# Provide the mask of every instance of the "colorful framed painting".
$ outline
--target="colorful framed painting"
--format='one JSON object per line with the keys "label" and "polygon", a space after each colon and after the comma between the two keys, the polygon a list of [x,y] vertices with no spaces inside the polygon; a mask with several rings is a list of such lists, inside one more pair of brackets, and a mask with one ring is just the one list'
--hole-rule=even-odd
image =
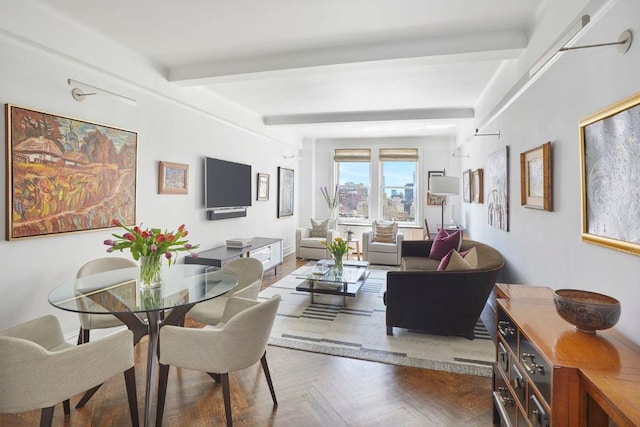
{"label": "colorful framed painting", "polygon": [[600,111],[579,122],[581,169],[582,211],[582,239],[587,242],[634,254],[640,256],[640,93]]}
{"label": "colorful framed painting", "polygon": [[471,184],[471,171],[466,169],[463,173],[463,186],[462,190],[463,194],[463,202],[470,203],[472,199],[471,192],[472,191]]}
{"label": "colorful framed painting", "polygon": [[472,197],[472,202],[475,203],[480,203],[480,204],[484,203],[483,195],[484,187],[483,168],[478,169],[471,172],[472,178],[471,176],[472,183],[471,187]]}
{"label": "colorful framed painting", "polygon": [[488,187],[488,198],[487,202],[488,220],[488,224],[504,231],[509,231],[509,171],[508,164],[509,146],[506,146],[491,153],[488,158],[486,183]]}
{"label": "colorful framed painting", "polygon": [[[427,193],[427,205],[438,205],[438,206],[443,204],[447,196],[442,196],[432,195],[429,190]],[[432,176],[445,176],[445,170],[440,171],[428,171],[428,182],[427,180],[428,191],[430,188],[430,180]]]}
{"label": "colorful framed painting", "polygon": [[261,173],[257,173],[257,201],[264,201],[269,200],[269,184],[270,178],[269,174]]}
{"label": "colorful framed painting", "polygon": [[520,154],[521,184],[521,203],[524,207],[552,211],[552,188],[551,165],[551,143],[548,142],[540,146]]}
{"label": "colorful framed painting", "polygon": [[158,189],[158,194],[188,194],[188,174],[189,166],[186,164],[174,163],[170,162],[160,161],[159,164]]}
{"label": "colorful framed painting", "polygon": [[7,190],[6,239],[11,240],[111,228],[113,218],[127,225],[136,223],[137,132],[122,129],[17,106],[6,103],[6,152]]}
{"label": "colorful framed painting", "polygon": [[294,211],[294,170],[281,167],[278,167],[278,212],[277,214],[278,218],[289,216],[292,216]]}

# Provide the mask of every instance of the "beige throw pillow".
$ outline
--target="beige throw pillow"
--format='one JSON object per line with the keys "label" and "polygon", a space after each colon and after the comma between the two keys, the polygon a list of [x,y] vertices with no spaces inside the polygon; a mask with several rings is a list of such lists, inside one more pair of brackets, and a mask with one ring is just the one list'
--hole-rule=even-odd
{"label": "beige throw pillow", "polygon": [[325,238],[327,237],[328,226],[329,220],[319,220],[311,219],[311,228],[310,237],[314,237]]}
{"label": "beige throw pillow", "polygon": [[468,251],[464,257],[456,251],[452,251],[451,257],[445,271],[456,270],[468,270],[477,268],[478,262],[476,248],[474,247]]}
{"label": "beige throw pillow", "polygon": [[373,225],[374,236],[373,236],[372,242],[392,243],[396,243],[396,236],[398,229],[397,222],[387,223],[381,223],[374,220]]}

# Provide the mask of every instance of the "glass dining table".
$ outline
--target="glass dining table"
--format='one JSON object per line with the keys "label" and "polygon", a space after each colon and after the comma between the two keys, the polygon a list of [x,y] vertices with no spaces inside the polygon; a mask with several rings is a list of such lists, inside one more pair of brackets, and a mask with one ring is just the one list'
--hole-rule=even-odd
{"label": "glass dining table", "polygon": [[[238,283],[238,276],[231,271],[208,266],[193,264],[174,264],[171,268],[163,267],[161,287],[150,289],[139,287],[139,267],[134,267],[108,271],[84,276],[67,281],[50,292],[48,299],[53,306],[66,311],[96,315],[113,315],[123,322],[133,333],[135,345],[148,334],[148,348],[146,372],[145,407],[144,426],[149,426],[155,373],[157,366],[157,355],[159,348],[159,330],[164,325],[183,325],[186,314],[195,304],[215,298],[233,289]],[[78,404],[78,408],[83,406],[100,386],[88,391]]]}

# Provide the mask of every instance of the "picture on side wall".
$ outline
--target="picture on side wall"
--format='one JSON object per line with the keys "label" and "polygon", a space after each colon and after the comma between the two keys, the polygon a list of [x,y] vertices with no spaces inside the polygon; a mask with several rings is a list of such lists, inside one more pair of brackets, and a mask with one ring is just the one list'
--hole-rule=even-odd
{"label": "picture on side wall", "polygon": [[483,193],[484,191],[483,169],[479,167],[479,169],[472,171],[471,176],[472,174],[472,189],[471,187],[472,195],[472,199],[473,203],[484,203]]}
{"label": "picture on side wall", "polygon": [[269,174],[261,173],[257,173],[257,201],[264,201],[269,200]]}
{"label": "picture on side wall", "polygon": [[136,224],[137,132],[120,129],[113,127],[6,104],[7,183],[9,190],[7,196],[6,239],[10,240],[75,232],[111,228],[113,218],[127,225]]}
{"label": "picture on side wall", "polygon": [[[443,204],[447,196],[442,196],[432,195],[428,190],[427,195],[427,205],[438,205],[438,206]],[[430,188],[430,180],[432,176],[445,176],[445,170],[440,171],[428,171],[428,180],[427,185],[429,191]]]}
{"label": "picture on side wall", "polygon": [[472,191],[471,184],[471,171],[466,169],[463,173],[463,186],[462,190],[463,196],[463,202],[470,203],[472,199],[471,192]]}
{"label": "picture on side wall", "polygon": [[551,143],[548,142],[540,146],[520,154],[521,182],[521,205],[528,208],[541,209],[552,211],[552,192],[551,169]]}
{"label": "picture on side wall", "polygon": [[487,163],[487,175],[486,173],[487,194],[488,224],[505,231],[509,231],[509,196],[508,192],[509,186],[509,176],[508,163],[509,145],[495,151],[489,155]]}
{"label": "picture on side wall", "polygon": [[579,124],[580,136],[582,208],[582,239],[587,242],[604,246],[634,254],[640,254],[640,93],[633,96],[581,120]]}
{"label": "picture on side wall", "polygon": [[277,214],[278,218],[293,215],[294,201],[294,170],[281,167],[278,167],[278,212]]}
{"label": "picture on side wall", "polygon": [[188,172],[189,166],[186,164],[174,163],[170,162],[160,161],[159,164],[158,187],[158,194],[188,194]]}

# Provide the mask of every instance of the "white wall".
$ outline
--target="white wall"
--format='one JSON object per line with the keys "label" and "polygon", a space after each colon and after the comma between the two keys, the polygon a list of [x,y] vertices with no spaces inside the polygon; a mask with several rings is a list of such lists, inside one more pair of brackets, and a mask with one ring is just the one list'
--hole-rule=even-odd
{"label": "white wall", "polygon": [[[496,246],[506,258],[506,269],[500,280],[504,282],[544,285],[554,288],[575,288],[596,291],[618,298],[622,305],[622,316],[617,328],[635,342],[640,344],[640,257],[581,241],[581,211],[580,160],[578,133],[579,120],[640,91],[640,44],[635,42],[627,54],[621,57],[614,46],[567,52],[486,130],[500,129],[501,138],[473,138],[461,147],[461,152],[470,152],[470,159],[462,159],[461,169],[485,168],[488,154],[505,145],[510,147],[509,169],[510,232],[501,231],[487,224],[487,204],[464,204],[464,216],[471,238]],[[553,213],[520,207],[520,177],[519,154],[548,141],[552,142]],[[623,30],[630,28],[636,36],[640,35],[640,3],[636,0],[610,1],[611,9],[590,24],[590,28],[578,44],[591,44],[617,40]]]}
{"label": "white wall", "polygon": [[[191,243],[200,243],[202,249],[223,244],[226,238],[259,236],[284,238],[285,253],[293,252],[297,214],[291,217],[277,219],[277,166],[296,167],[284,161],[284,155],[299,150],[295,141],[269,135],[258,117],[228,104],[205,91],[179,88],[166,82],[158,71],[126,51],[114,47],[83,29],[70,24],[37,3],[27,5],[19,2],[3,6],[0,22],[0,103],[8,103],[139,132],[138,155],[137,220],[147,226],[174,229],[183,222],[188,226]],[[74,276],[77,269],[88,260],[108,255],[102,242],[111,236],[109,230],[10,241],[0,240],[0,258],[2,262],[2,277],[0,287],[0,329],[45,314],[54,314],[61,318],[65,333],[72,333],[78,326],[77,316],[52,308],[46,300],[51,289]],[[270,174],[270,201],[253,201],[246,217],[208,222],[203,205],[203,156],[213,157],[250,164],[254,175],[260,172]],[[157,195],[158,164],[160,160],[182,163],[190,165],[188,195]],[[130,106],[111,98],[98,95],[80,102],[73,100],[66,78],[72,78],[137,99],[137,106]],[[3,196],[7,186],[6,177],[3,173],[0,178]],[[6,223],[5,209],[0,212],[0,222]],[[5,119],[3,115],[0,125],[4,135]],[[3,149],[0,162],[7,164]]]}

